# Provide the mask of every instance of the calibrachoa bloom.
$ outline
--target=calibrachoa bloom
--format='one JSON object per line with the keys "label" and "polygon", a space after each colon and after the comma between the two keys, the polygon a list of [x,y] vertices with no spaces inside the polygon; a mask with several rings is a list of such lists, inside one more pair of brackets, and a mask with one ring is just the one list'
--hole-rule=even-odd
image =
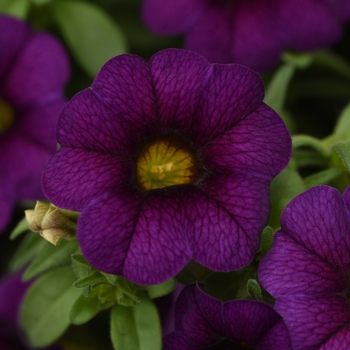
{"label": "calibrachoa bloom", "polygon": [[292,349],[288,330],[281,316],[269,305],[258,301],[250,300],[235,300],[224,303],[206,294],[197,286],[193,285],[189,285],[182,292],[177,300],[175,312],[175,331],[164,338],[164,350],[172,350],[231,349],[290,350]]}
{"label": "calibrachoa bloom", "polygon": [[269,192],[270,181],[287,165],[291,150],[290,136],[283,122],[275,112],[263,103],[264,89],[261,77],[244,66],[211,64],[200,56],[190,51],[170,49],[155,54],[148,63],[135,55],[123,55],[113,58],[103,66],[91,87],[77,94],[66,106],[60,116],[57,129],[57,138],[61,147],[48,163],[43,176],[43,189],[48,198],[59,207],[82,212],[78,221],[77,235],[83,254],[94,267],[108,273],[119,274],[132,281],[141,284],[157,284],[177,274],[192,258],[211,269],[225,271],[241,268],[252,260],[259,244],[259,234],[267,221],[270,207]]}
{"label": "calibrachoa bloom", "polygon": [[326,186],[319,186],[310,189],[297,197],[286,207],[281,219],[281,231],[276,233],[271,250],[261,262],[259,269],[259,277],[266,290],[276,298],[275,308],[283,317],[290,331],[293,344],[295,350],[312,350],[316,349],[329,350],[344,350],[350,348],[350,251],[350,187],[341,195],[336,189]]}
{"label": "calibrachoa bloom", "polygon": [[266,71],[278,63],[281,54],[285,49],[304,50],[312,50],[324,48],[334,43],[340,38],[342,31],[342,25],[350,16],[350,2],[346,0],[324,0],[320,1],[308,0],[192,0],[144,0],[143,7],[143,18],[150,29],[159,34],[166,35],[185,34],[185,48],[196,51],[212,62],[227,63],[239,63],[248,66],[257,71]]}
{"label": "calibrachoa bloom", "polygon": [[[0,350],[17,350],[34,349],[25,343],[24,338],[19,329],[19,316],[20,306],[24,296],[31,282],[22,282],[20,272],[7,276],[0,281]],[[51,350],[61,350],[61,347],[53,345],[44,349]]]}
{"label": "calibrachoa bloom", "polygon": [[44,198],[40,182],[42,171],[51,154],[56,150],[55,131],[55,126],[58,116],[64,105],[63,89],[68,78],[69,68],[68,61],[64,49],[55,38],[46,33],[33,31],[26,23],[11,17],[0,15],[0,47],[1,51],[0,64],[0,195],[0,231],[4,228],[10,218],[15,202],[20,199],[37,199]]}

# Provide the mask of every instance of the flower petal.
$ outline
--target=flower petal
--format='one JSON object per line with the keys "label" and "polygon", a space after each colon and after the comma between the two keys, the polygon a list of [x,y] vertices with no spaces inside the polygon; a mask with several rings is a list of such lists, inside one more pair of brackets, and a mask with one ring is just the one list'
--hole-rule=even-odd
{"label": "flower petal", "polygon": [[22,47],[31,34],[31,30],[28,25],[24,22],[9,16],[3,15],[3,13],[0,17],[0,48],[6,48],[6,54],[2,53],[0,56],[0,72],[1,82],[4,79],[3,74],[5,74],[9,71],[11,66],[16,59],[19,54]]}
{"label": "flower petal", "polygon": [[334,350],[332,349],[341,350],[348,350],[350,342],[350,326],[348,325],[347,325],[338,332],[332,336],[331,336],[329,340],[322,345],[319,349],[320,350]]}
{"label": "flower petal", "polygon": [[177,34],[181,33],[192,26],[207,4],[201,0],[194,0],[190,1],[186,0],[167,0],[166,3],[162,0],[147,0],[143,2],[142,11],[142,16],[147,26],[156,33],[167,35],[168,34]]}
{"label": "flower petal", "polygon": [[70,210],[81,211],[89,202],[91,198],[98,196],[107,191],[111,191],[120,187],[127,187],[132,178],[132,164],[129,162],[114,156],[97,152],[91,152],[80,149],[68,148],[62,148],[55,153],[46,166],[42,182],[43,190],[46,195],[56,206]]}
{"label": "flower petal", "polygon": [[275,305],[276,310],[282,315],[289,329],[295,350],[310,350],[319,349],[321,345],[327,342],[330,337],[339,332],[350,322],[350,310],[348,302],[345,297],[341,296],[306,295],[294,295],[282,297],[277,299]]}
{"label": "flower petal", "polygon": [[[14,190],[8,186],[0,186],[0,214],[1,212],[0,219],[0,234],[5,229],[8,224],[9,224],[16,200]],[[2,184],[6,184],[6,180],[0,179],[2,180],[0,180]]]}
{"label": "flower petal", "polygon": [[111,110],[114,115],[123,120],[124,125],[132,126],[132,130],[136,129],[142,135],[146,134],[150,136],[158,133],[158,129],[159,113],[156,107],[156,102],[153,84],[148,64],[142,58],[132,55],[127,54],[117,56],[108,61],[101,69],[95,79],[92,85],[92,89],[96,94]]}
{"label": "flower petal", "polygon": [[69,72],[69,62],[63,47],[54,37],[46,33],[40,32],[31,36],[27,41],[11,70],[2,84],[2,88],[1,95],[14,107],[21,108],[33,104],[46,103],[61,97],[64,86],[68,80]]}
{"label": "flower petal", "polygon": [[[162,129],[164,134],[175,131],[186,132],[190,133],[193,128],[196,121],[194,118],[198,107],[198,101],[203,89],[211,75],[212,67],[207,60],[196,53],[184,50],[171,49],[161,51],[153,56],[150,60],[149,64],[154,84]],[[192,138],[191,133],[187,137]]]}
{"label": "flower petal", "polygon": [[271,179],[284,169],[290,159],[291,151],[291,140],[288,130],[280,117],[270,108],[263,103],[258,109],[243,119],[237,122],[235,126],[201,149],[203,161],[210,169],[219,169],[224,172],[233,171],[239,169],[253,173],[263,174]]}
{"label": "flower petal", "polygon": [[187,215],[191,223],[189,234],[189,242],[193,251],[193,258],[200,263],[216,271],[229,271],[238,269],[250,263],[259,245],[259,234],[268,221],[270,203],[269,198],[269,190],[270,182],[266,179],[253,176],[249,174],[233,173],[228,175],[213,175],[200,185],[197,191],[188,192],[184,204],[187,209]]}
{"label": "flower petal", "polygon": [[288,350],[292,350],[292,345],[290,337],[289,331],[283,319],[280,319],[264,336],[255,347],[254,349],[259,350],[281,350],[279,349]]}
{"label": "flower petal", "polygon": [[205,86],[199,102],[196,118],[193,125],[195,134],[195,142],[199,147],[211,141],[234,127],[238,122],[246,117],[258,108],[262,101],[264,94],[264,88],[263,83],[259,75],[248,68],[238,65],[222,65],[214,64],[212,73]]}
{"label": "flower petal", "polygon": [[266,290],[275,297],[291,294],[304,293],[308,294],[315,293],[322,293],[336,291],[342,291],[344,287],[344,277],[332,266],[317,255],[283,232],[275,233],[273,246],[269,253],[263,258],[259,265],[259,279]]}
{"label": "flower petal", "polygon": [[304,246],[311,252],[330,264],[331,266],[344,267],[348,266],[350,262],[350,222],[348,210],[339,192],[334,188],[327,186],[318,186],[310,189],[300,195],[290,202],[284,211],[281,218],[281,229],[295,241]]}
{"label": "flower petal", "polygon": [[187,242],[187,229],[184,210],[184,203],[182,197],[182,192],[175,189],[173,194],[170,188],[168,191],[156,190],[148,193],[138,217],[135,223],[133,234],[123,270],[123,276],[136,283],[148,285],[160,283],[177,274],[188,262],[193,255]]}

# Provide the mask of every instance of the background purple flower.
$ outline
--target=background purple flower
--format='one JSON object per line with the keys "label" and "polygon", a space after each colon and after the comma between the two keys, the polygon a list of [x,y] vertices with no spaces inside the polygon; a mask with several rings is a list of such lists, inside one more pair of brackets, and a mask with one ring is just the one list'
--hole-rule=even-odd
{"label": "background purple flower", "polygon": [[259,277],[266,290],[276,298],[275,308],[283,317],[290,331],[295,350],[308,350],[317,349],[328,350],[335,349],[344,350],[350,348],[350,305],[349,301],[350,287],[350,187],[341,195],[336,189],[326,186],[319,186],[310,189],[297,197],[288,205],[282,215],[281,222],[282,230],[276,233],[271,250],[261,262],[259,268]]}
{"label": "background purple flower", "polygon": [[240,0],[230,1],[220,0],[144,0],[142,13],[147,26],[155,32],[162,35],[185,34],[185,48],[196,51],[212,62],[227,63],[231,62],[243,64],[257,71],[265,71],[276,65],[282,52],[287,49],[302,50],[312,50],[324,48],[334,43],[340,38],[342,31],[342,25],[350,16],[350,5],[348,0],[324,0],[320,1],[308,0],[252,0],[248,1]]}
{"label": "background purple flower", "polygon": [[[24,296],[31,283],[32,282],[21,282],[21,273],[16,273],[7,276],[0,281],[0,350],[17,350],[34,349],[28,345],[27,345],[19,329],[19,316],[20,306]],[[46,350],[61,350],[61,347],[53,345],[49,347],[45,347]]]}
{"label": "background purple flower", "polygon": [[[192,258],[213,270],[227,271],[245,266],[252,260],[259,245],[259,233],[267,222],[270,204],[269,193],[270,181],[287,165],[291,150],[290,136],[281,118],[262,102],[264,90],[261,78],[250,69],[237,65],[213,65],[197,54],[183,50],[170,49],[159,52],[147,62],[137,56],[123,55],[113,58],[103,66],[91,87],[77,94],[65,107],[58,122],[57,137],[61,147],[49,162],[44,172],[43,187],[48,198],[59,207],[82,212],[78,222],[77,236],[84,256],[97,269],[114,274],[121,274],[128,279],[139,284],[157,284],[177,274]],[[161,175],[167,173],[168,165],[173,164],[172,154],[166,164],[162,164],[169,148],[174,156],[182,151],[194,159],[197,167],[190,181],[157,189],[144,188],[140,181],[140,159],[144,162],[148,155],[154,156],[156,175],[145,172],[145,176],[159,176],[157,181],[162,183]],[[151,149],[156,144],[160,152]],[[175,182],[183,177],[173,176]]]}
{"label": "background purple flower", "polygon": [[205,293],[197,286],[193,285],[188,285],[181,293],[176,303],[175,316],[175,331],[164,338],[164,350],[179,350],[186,349],[190,350],[211,349],[233,349],[286,350],[292,349],[288,330],[280,315],[269,305],[258,301],[248,300],[239,300],[229,301],[223,304],[221,301],[210,296]]}
{"label": "background purple flower", "polygon": [[11,17],[0,15],[0,46],[1,50],[0,65],[0,111],[1,115],[0,136],[0,213],[0,231],[4,228],[10,218],[15,202],[20,199],[40,199],[44,197],[40,187],[40,181],[42,170],[50,155],[56,149],[55,134],[55,126],[60,112],[65,102],[63,95],[63,88],[68,79],[69,68],[67,57],[63,48],[55,38],[45,32],[34,32],[26,23]]}

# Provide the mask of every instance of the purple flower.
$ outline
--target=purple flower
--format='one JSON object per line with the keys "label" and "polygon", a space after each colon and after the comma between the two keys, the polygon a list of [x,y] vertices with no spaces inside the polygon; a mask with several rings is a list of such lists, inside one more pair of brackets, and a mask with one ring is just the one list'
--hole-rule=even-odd
{"label": "purple flower", "polygon": [[334,349],[341,350],[350,349],[350,334],[349,330],[350,318],[350,202],[350,187],[341,195],[336,189],[326,186],[319,186],[310,189],[292,200],[282,215],[281,222],[282,230],[276,233],[271,251],[267,255],[261,262],[259,269],[259,277],[266,290],[276,298],[275,308],[283,317],[290,331],[294,349],[311,350],[316,349],[329,350]]}
{"label": "purple flower", "polygon": [[77,94],[66,106],[60,116],[57,129],[57,138],[61,147],[49,162],[44,172],[43,189],[48,198],[59,207],[82,212],[78,221],[77,235],[83,254],[94,267],[108,273],[119,274],[137,284],[154,284],[162,282],[178,273],[192,258],[213,270],[226,271],[241,268],[252,260],[259,244],[259,233],[267,221],[270,207],[269,188],[272,178],[286,166],[291,153],[291,140],[285,125],[277,114],[262,102],[264,91],[262,80],[255,72],[238,65],[213,65],[197,54],[183,50],[170,49],[159,52],[151,58],[149,63],[134,55],[123,55],[113,58],[103,66],[91,87]]}
{"label": "purple flower", "polygon": [[44,198],[40,185],[41,174],[45,164],[56,148],[55,135],[55,126],[59,113],[64,105],[63,88],[68,78],[69,69],[68,62],[64,49],[55,38],[45,32],[35,32],[25,23],[11,17],[0,15],[0,46],[1,50],[0,65],[0,170],[0,231],[5,227],[9,220],[16,201],[22,199],[30,200]]}
{"label": "purple flower", "polygon": [[[24,296],[31,283],[21,281],[21,273],[17,273],[7,276],[0,281],[0,350],[17,350],[34,349],[26,344],[22,335],[19,330],[19,318],[20,306]],[[54,346],[46,347],[44,348],[48,350],[62,350],[61,346]]]}
{"label": "purple flower", "polygon": [[175,316],[175,331],[164,338],[164,350],[172,350],[229,349],[287,350],[292,349],[288,330],[280,315],[269,305],[258,301],[248,300],[235,300],[224,303],[206,294],[197,286],[193,285],[189,285],[181,293],[176,303]]}
{"label": "purple flower", "polygon": [[337,41],[342,33],[342,25],[350,16],[350,2],[346,0],[255,0],[246,1],[235,0],[144,0],[142,13],[145,22],[152,31],[164,35],[185,34],[185,48],[196,51],[212,62],[227,63],[233,62],[243,64],[257,71],[265,71],[276,65],[282,52],[287,49],[302,50],[313,50],[326,47]]}

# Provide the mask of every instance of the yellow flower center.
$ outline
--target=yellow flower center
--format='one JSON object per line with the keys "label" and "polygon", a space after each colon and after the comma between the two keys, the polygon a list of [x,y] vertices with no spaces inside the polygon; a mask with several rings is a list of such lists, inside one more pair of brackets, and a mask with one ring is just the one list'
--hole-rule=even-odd
{"label": "yellow flower center", "polygon": [[182,185],[194,183],[197,179],[198,171],[198,166],[196,158],[191,150],[175,139],[166,138],[147,144],[141,151],[137,163],[137,181],[142,190],[149,190],[161,188],[178,185]]}
{"label": "yellow flower center", "polygon": [[0,134],[2,133],[11,127],[14,121],[14,112],[13,110],[7,102],[0,98]]}

